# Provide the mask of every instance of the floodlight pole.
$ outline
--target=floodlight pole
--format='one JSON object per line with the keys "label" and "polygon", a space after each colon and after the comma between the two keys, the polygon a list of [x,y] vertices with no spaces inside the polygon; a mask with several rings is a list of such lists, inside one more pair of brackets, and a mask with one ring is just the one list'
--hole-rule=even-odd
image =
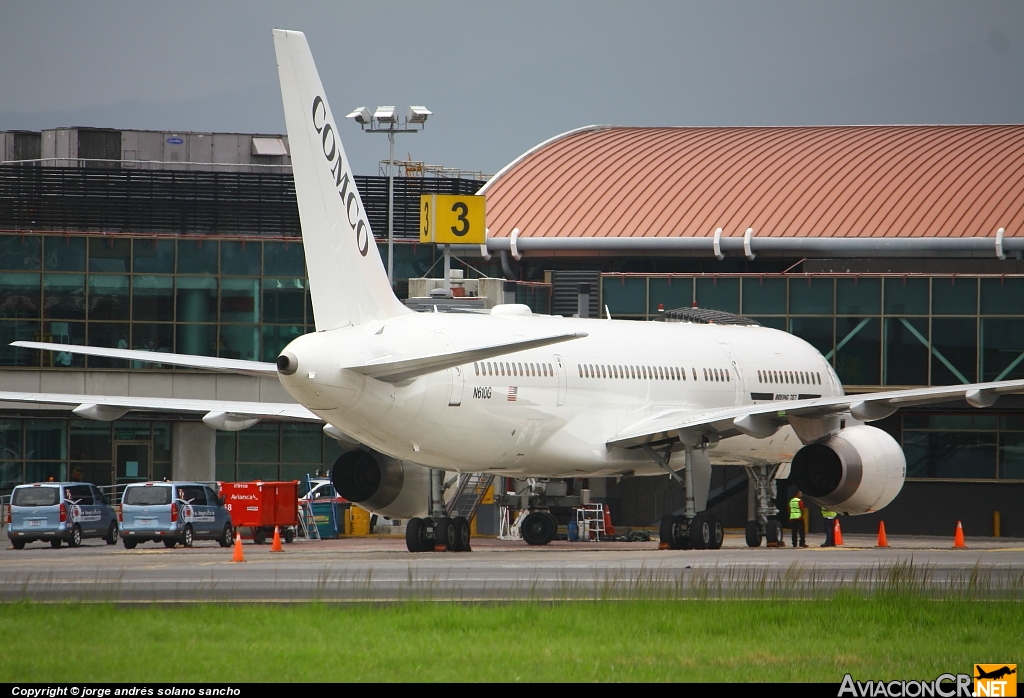
{"label": "floodlight pole", "polygon": [[394,289],[393,254],[394,244],[393,221],[393,191],[394,169],[394,138],[397,133],[416,133],[423,128],[423,122],[419,122],[420,128],[410,128],[410,120],[397,117],[392,122],[386,122],[376,119],[371,120],[370,123],[359,121],[362,131],[369,133],[380,133],[387,134],[389,141],[388,179],[388,248],[387,273],[389,284]]}
{"label": "floodlight pole", "polygon": [[388,132],[389,146],[388,180],[388,254],[387,273],[389,284],[394,289],[393,261],[394,261],[393,249],[394,245],[393,228],[393,183],[394,175],[393,171],[394,165],[394,130]]}

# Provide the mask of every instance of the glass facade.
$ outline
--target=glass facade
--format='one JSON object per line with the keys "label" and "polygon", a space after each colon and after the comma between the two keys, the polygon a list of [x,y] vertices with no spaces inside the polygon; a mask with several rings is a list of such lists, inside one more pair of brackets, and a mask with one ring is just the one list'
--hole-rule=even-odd
{"label": "glass facade", "polygon": [[607,304],[614,317],[650,320],[658,316],[659,306],[666,310],[691,305],[746,315],[766,326],[789,331],[814,345],[833,365],[844,384],[852,386],[900,386],[941,385],[1024,378],[1024,276],[951,275],[937,276],[799,275],[642,275],[602,274],[601,307]]}
{"label": "glass facade", "polygon": [[171,475],[171,426],[170,422],[119,420],[111,423],[88,420],[27,418],[23,419],[0,419],[0,493],[7,494],[15,485],[52,479],[91,482],[97,485],[110,485],[125,479],[115,473],[115,455],[122,444],[145,445],[144,470],[134,470],[137,479],[162,479]]}
{"label": "glass facade", "polygon": [[907,462],[907,479],[941,479],[1024,480],[1024,416],[977,411],[970,413],[922,413],[908,412],[900,415],[902,443]]}
{"label": "glass facade", "polygon": [[[127,368],[127,362],[91,357],[86,359],[61,352],[38,352],[15,349],[6,345],[18,339],[229,357],[272,360],[289,340],[311,330],[314,323],[305,274],[301,241],[226,241],[187,238],[1,235],[0,248],[0,365],[17,366]],[[156,363],[136,362],[132,368],[157,367]]]}
{"label": "glass facade", "polygon": [[[171,437],[172,423],[167,421],[120,420],[110,423],[89,420],[17,418],[0,420],[0,495],[7,494],[18,484],[54,479],[90,482],[102,486],[171,478],[172,448]],[[342,452],[336,441],[326,436],[318,424],[261,423],[240,432],[216,432],[216,479],[223,481],[263,479],[268,480],[303,480],[307,474],[328,471]]]}
{"label": "glass facade", "polygon": [[325,435],[319,424],[260,423],[239,432],[218,431],[216,445],[216,478],[221,481],[278,480],[303,480],[307,474],[312,475],[318,472],[328,472],[343,451],[335,440]]}
{"label": "glass facade", "polygon": [[[287,240],[131,237],[125,236],[0,235],[0,366],[128,368],[127,362],[93,357],[76,357],[64,352],[40,352],[9,347],[16,340],[41,341],[273,361],[287,343],[315,327],[301,240]],[[394,246],[396,279],[424,276],[438,261],[440,253],[431,245],[403,244]],[[550,286],[519,284],[516,301],[528,304],[537,312],[550,313]],[[498,265],[477,263],[474,269],[490,276],[501,275]],[[158,362],[135,362],[131,369],[160,368]]]}

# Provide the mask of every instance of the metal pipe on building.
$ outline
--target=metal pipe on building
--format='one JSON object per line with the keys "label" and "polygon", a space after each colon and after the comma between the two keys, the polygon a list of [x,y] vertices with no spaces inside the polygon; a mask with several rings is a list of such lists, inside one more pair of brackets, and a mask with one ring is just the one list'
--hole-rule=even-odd
{"label": "metal pipe on building", "polygon": [[[997,254],[995,237],[946,238],[837,238],[831,237],[807,238],[750,237],[748,243],[750,252],[853,254],[873,256],[902,256],[906,254],[949,253],[964,252]],[[519,251],[600,251],[629,252],[658,251],[685,251],[714,253],[715,241],[714,237],[571,237],[526,237],[518,236],[516,244]],[[721,252],[745,254],[744,237],[721,237],[718,242]],[[511,252],[511,238],[487,238],[488,252]],[[1024,237],[1001,237],[1001,246],[1004,251],[1024,251]],[[475,245],[457,246],[457,251],[479,251]]]}

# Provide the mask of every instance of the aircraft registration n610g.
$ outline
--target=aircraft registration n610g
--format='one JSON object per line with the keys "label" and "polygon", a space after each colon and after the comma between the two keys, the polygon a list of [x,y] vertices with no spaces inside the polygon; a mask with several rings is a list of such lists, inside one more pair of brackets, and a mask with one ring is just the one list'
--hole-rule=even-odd
{"label": "aircraft registration n610g", "polygon": [[[276,375],[299,405],[5,392],[0,399],[77,405],[76,414],[93,419],[116,419],[131,409],[201,413],[212,428],[238,430],[267,418],[324,421],[326,432],[351,448],[336,462],[331,476],[340,495],[382,515],[407,520],[408,549],[469,549],[469,522],[447,518],[440,506],[442,482],[431,471],[485,472],[523,478],[544,478],[670,474],[686,485],[685,513],[662,520],[661,540],[673,548],[718,548],[723,541],[720,521],[705,512],[712,465],[746,465],[758,495],[758,520],[748,525],[748,543],[782,538],[771,500],[777,466],[791,462],[790,477],[811,501],[851,516],[882,509],[900,492],[905,475],[905,456],[889,434],[865,423],[892,415],[899,407],[964,399],[976,408],[992,406],[1000,394],[1024,392],[1024,380],[935,387],[847,396],[826,358],[802,339],[752,323],[648,322],[579,319],[534,315],[526,305],[498,305],[487,314],[413,313],[392,292],[305,36],[297,31],[273,31],[316,329],[290,343],[274,364],[161,353],[160,363],[252,375]],[[150,352],[17,341],[17,346],[133,360],[152,361]],[[528,543],[547,544],[556,531],[551,513],[538,508],[521,522]]]}

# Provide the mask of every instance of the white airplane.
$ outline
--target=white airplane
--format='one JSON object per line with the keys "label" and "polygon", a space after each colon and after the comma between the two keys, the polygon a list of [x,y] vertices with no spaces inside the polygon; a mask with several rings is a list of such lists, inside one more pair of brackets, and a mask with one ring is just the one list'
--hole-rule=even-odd
{"label": "white airplane", "polygon": [[[538,316],[522,305],[498,305],[488,314],[413,313],[392,292],[306,39],[299,31],[273,31],[317,331],[290,342],[274,364],[161,353],[159,363],[251,375],[276,375],[298,404],[287,404],[0,392],[0,400],[74,405],[77,416],[113,420],[132,410],[202,412],[209,427],[240,430],[266,418],[323,421],[325,432],[352,448],[336,462],[331,477],[342,496],[384,516],[406,519],[409,551],[469,548],[469,522],[448,519],[439,507],[441,483],[429,471],[485,472],[520,478],[555,478],[670,474],[686,485],[686,513],[662,520],[661,540],[673,548],[717,548],[722,542],[721,522],[705,511],[712,464],[746,465],[758,492],[758,521],[748,525],[748,543],[782,538],[771,499],[777,465],[791,462],[790,477],[812,501],[849,515],[878,511],[893,500],[905,479],[905,458],[897,442],[883,430],[863,424],[891,415],[898,407],[963,399],[975,407],[992,406],[1001,394],[1024,392],[1024,380],[900,390],[848,397],[829,363],[811,345],[788,333],[753,325],[621,321]],[[152,352],[16,341],[15,346],[151,362]],[[557,532],[553,515],[538,508],[523,519],[521,531],[529,544],[547,544]]]}

